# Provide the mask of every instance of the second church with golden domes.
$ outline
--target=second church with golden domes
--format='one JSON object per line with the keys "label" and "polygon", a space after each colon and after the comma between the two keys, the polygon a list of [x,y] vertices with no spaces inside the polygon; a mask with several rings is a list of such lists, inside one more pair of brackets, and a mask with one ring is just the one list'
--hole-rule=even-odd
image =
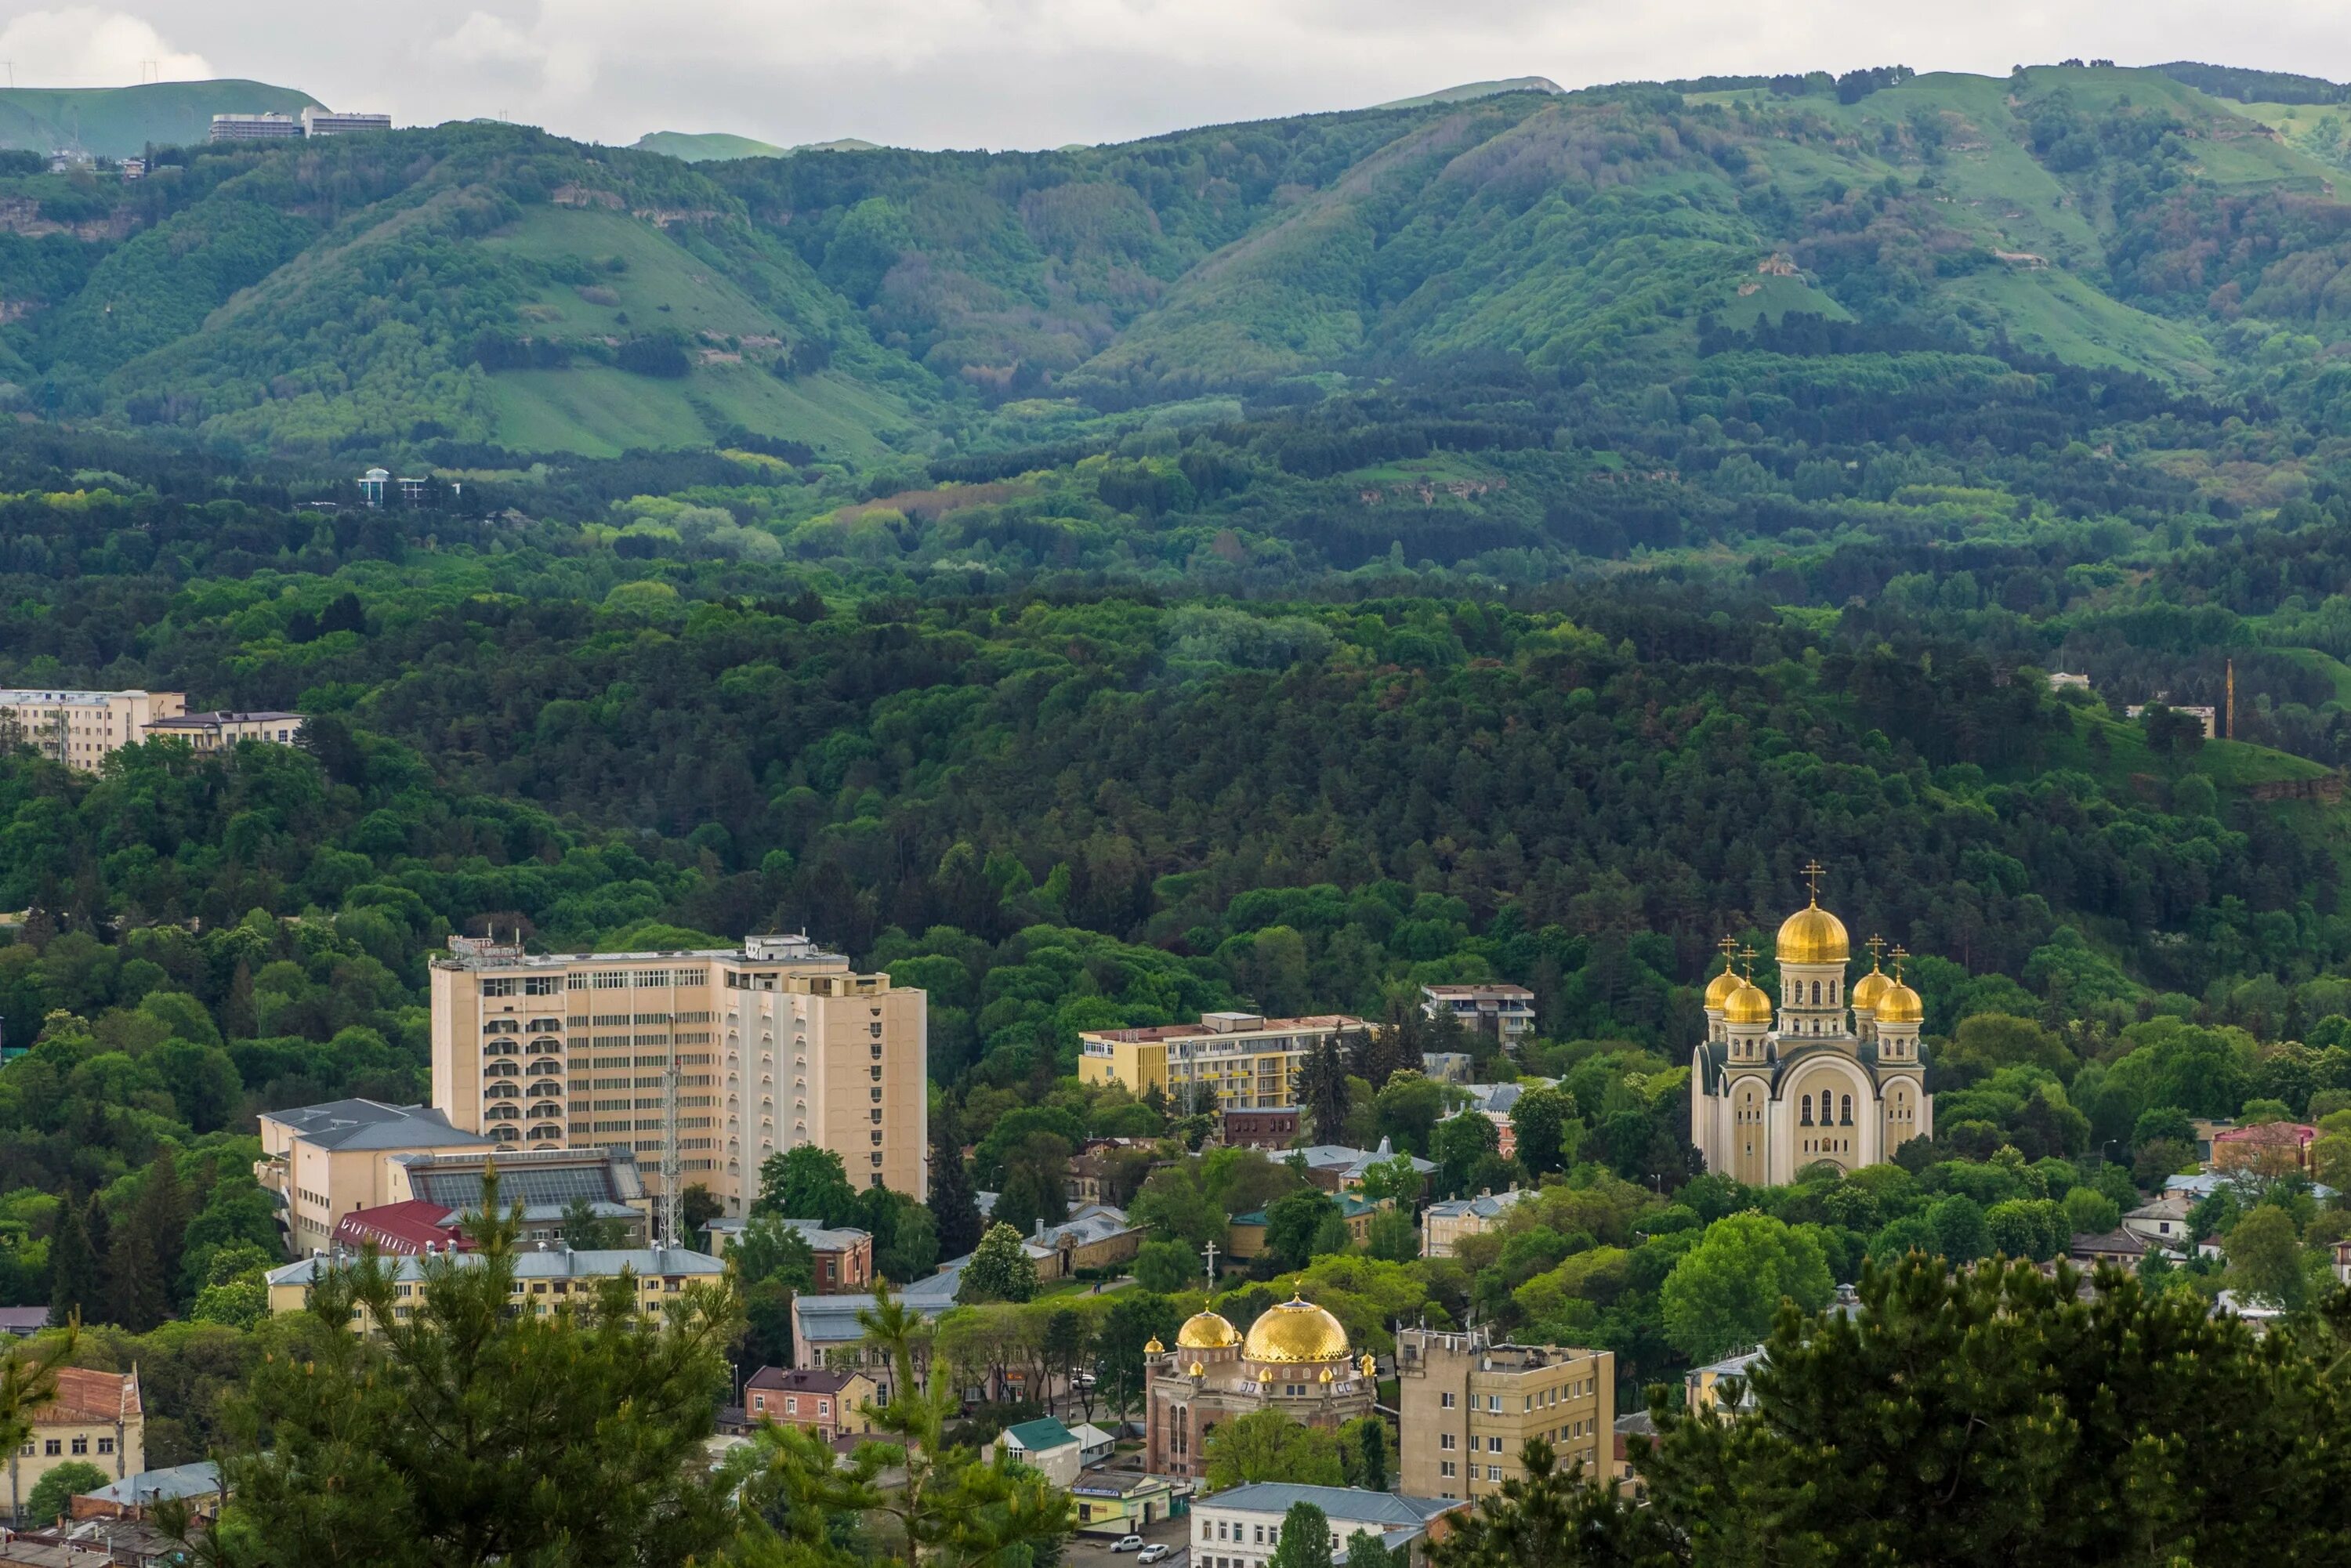
{"label": "second church with golden domes", "polygon": [[1847,989],[1851,946],[1844,923],[1814,901],[1785,920],[1777,936],[1778,1001],[1733,967],[1714,977],[1705,995],[1708,1038],[1693,1053],[1691,1136],[1709,1169],[1750,1185],[1785,1185],[1804,1166],[1825,1160],[1846,1171],[1888,1160],[1903,1142],[1933,1134],[1933,1100],[1926,1092],[1918,1040],[1922,999],[1900,977],[1899,948],[1894,976],[1876,965]]}

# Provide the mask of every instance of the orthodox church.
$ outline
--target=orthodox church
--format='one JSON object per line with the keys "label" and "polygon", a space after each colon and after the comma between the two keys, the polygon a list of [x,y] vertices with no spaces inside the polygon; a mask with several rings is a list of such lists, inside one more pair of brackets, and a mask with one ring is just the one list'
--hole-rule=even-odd
{"label": "orthodox church", "polygon": [[1205,1440],[1216,1425],[1263,1409],[1276,1409],[1302,1425],[1332,1428],[1373,1412],[1376,1392],[1374,1364],[1370,1354],[1355,1359],[1344,1327],[1329,1311],[1295,1297],[1266,1308],[1243,1334],[1220,1314],[1203,1311],[1182,1324],[1173,1351],[1154,1338],[1144,1348],[1147,1471],[1155,1474],[1197,1478],[1205,1472]]}
{"label": "orthodox church", "polygon": [[1814,900],[1783,922],[1777,938],[1778,1004],[1750,978],[1753,950],[1727,956],[1748,959],[1748,973],[1729,966],[1709,983],[1704,998],[1708,1037],[1693,1053],[1691,1134],[1708,1168],[1750,1185],[1785,1185],[1804,1166],[1825,1160],[1847,1171],[1889,1160],[1902,1142],[1933,1134],[1933,1100],[1926,1092],[1918,1041],[1922,999],[1901,977],[1902,949],[1894,948],[1895,973],[1884,973],[1874,953],[1871,971],[1846,986],[1852,951],[1844,924],[1817,903],[1818,867],[1813,867]]}

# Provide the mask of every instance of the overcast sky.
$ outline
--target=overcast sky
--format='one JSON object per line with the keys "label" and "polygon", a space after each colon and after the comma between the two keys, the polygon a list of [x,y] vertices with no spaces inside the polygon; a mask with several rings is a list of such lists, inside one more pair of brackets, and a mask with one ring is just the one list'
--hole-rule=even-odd
{"label": "overcast sky", "polygon": [[785,144],[851,137],[914,147],[1038,147],[1121,140],[1192,125],[1361,106],[1474,79],[1540,74],[1570,87],[1631,78],[1907,64],[1917,68],[1991,71],[2076,56],[2144,64],[2185,57],[2351,78],[2345,0],[1980,0],[1933,5],[1883,0],[147,0],[127,8],[0,2],[0,54],[19,86],[83,86],[235,76],[301,89],[337,109],[388,110],[403,124],[496,114],[580,138],[624,143],[651,130],[728,131]]}

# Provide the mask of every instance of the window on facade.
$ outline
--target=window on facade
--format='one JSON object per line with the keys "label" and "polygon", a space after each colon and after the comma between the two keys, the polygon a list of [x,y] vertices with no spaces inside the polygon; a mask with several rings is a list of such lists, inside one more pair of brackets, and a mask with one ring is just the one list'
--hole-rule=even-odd
{"label": "window on facade", "polygon": [[512,977],[488,977],[482,982],[482,993],[487,997],[510,997],[516,994],[516,980]]}
{"label": "window on facade", "polygon": [[1489,1481],[1499,1482],[1503,1477],[1500,1466],[1489,1465],[1487,1471],[1487,1475]]}
{"label": "window on facade", "polygon": [[1841,1124],[1850,1126],[1853,1122],[1852,1099],[1850,1095],[1841,1096],[1841,1111],[1840,1121]]}
{"label": "window on facade", "polygon": [[1445,1478],[1450,1479],[1457,1477],[1457,1465],[1455,1461],[1449,1460],[1440,1461],[1440,1475]]}
{"label": "window on facade", "polygon": [[1801,1097],[1801,1125],[1813,1125],[1813,1119],[1812,1110],[1812,1097],[1807,1094]]}
{"label": "window on facade", "polygon": [[44,1446],[44,1457],[57,1457],[63,1453],[62,1440],[55,1438],[46,1439]]}
{"label": "window on facade", "polygon": [[1439,1440],[1440,1450],[1453,1450],[1456,1447],[1456,1435],[1449,1433],[1440,1434]]}
{"label": "window on facade", "polygon": [[562,976],[533,976],[526,977],[524,987],[525,994],[534,996],[547,996],[559,994],[562,989]]}
{"label": "window on facade", "polygon": [[1456,1396],[1452,1392],[1441,1393],[1441,1407],[1449,1409],[1456,1407]]}

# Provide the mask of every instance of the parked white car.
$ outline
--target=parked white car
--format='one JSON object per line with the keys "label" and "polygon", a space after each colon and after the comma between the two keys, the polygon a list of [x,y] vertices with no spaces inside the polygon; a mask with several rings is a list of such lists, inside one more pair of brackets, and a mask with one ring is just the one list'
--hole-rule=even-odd
{"label": "parked white car", "polygon": [[1169,1546],[1164,1543],[1155,1543],[1143,1549],[1137,1559],[1138,1564],[1150,1564],[1157,1563],[1168,1555],[1171,1550]]}
{"label": "parked white car", "polygon": [[1110,1549],[1113,1552],[1137,1552],[1143,1549],[1144,1543],[1142,1537],[1138,1534],[1129,1534],[1113,1542]]}

